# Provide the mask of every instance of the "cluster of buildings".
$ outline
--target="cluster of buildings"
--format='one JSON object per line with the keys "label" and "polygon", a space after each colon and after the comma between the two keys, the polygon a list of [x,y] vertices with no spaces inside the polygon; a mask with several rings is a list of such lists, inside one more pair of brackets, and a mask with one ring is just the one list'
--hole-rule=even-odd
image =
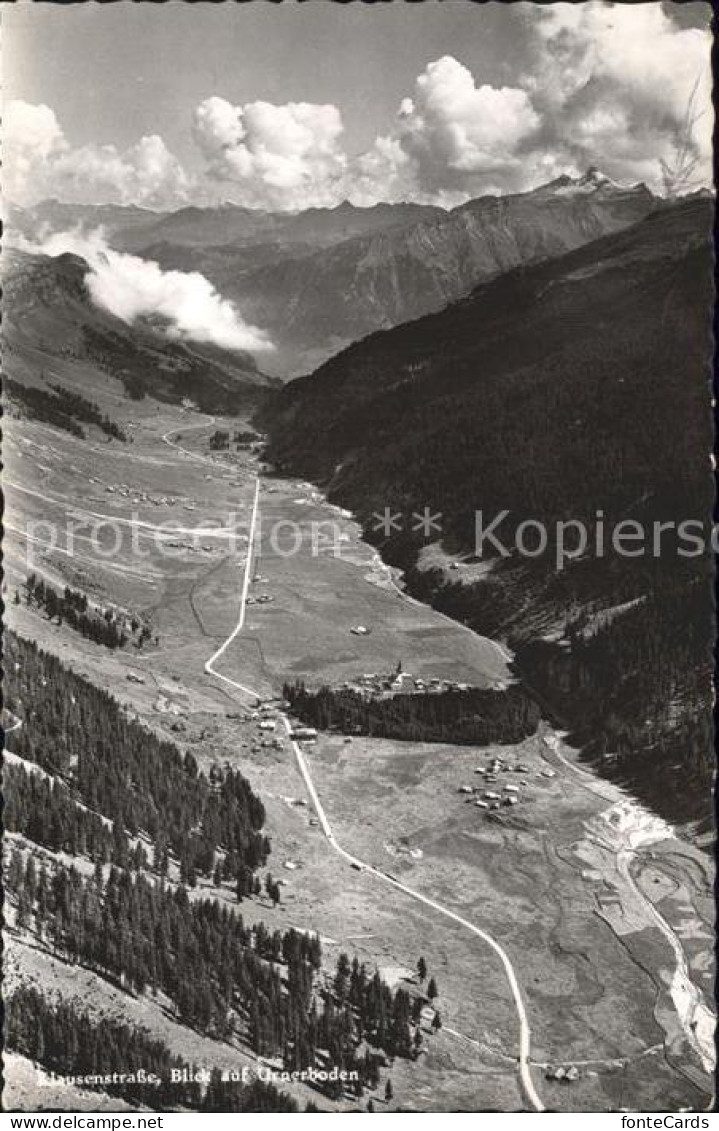
{"label": "cluster of buildings", "polygon": [[562,1066],[556,1067],[548,1067],[545,1073],[545,1079],[567,1083],[571,1083],[578,1079],[580,1074],[578,1068],[574,1065],[567,1067]]}
{"label": "cluster of buildings", "polygon": [[297,742],[310,743],[312,744],[316,742],[318,736],[318,732],[315,728],[303,726],[295,726],[290,735],[291,739]]}
{"label": "cluster of buildings", "polygon": [[256,739],[253,749],[264,748],[279,750],[283,748],[282,739],[275,733],[278,719],[277,710],[270,704],[266,703],[260,705],[257,711],[251,712],[249,718],[257,724],[259,735],[259,743]]}
{"label": "cluster of buildings", "polygon": [[279,718],[278,709],[280,705],[283,710],[288,708],[290,704],[277,702],[277,707],[269,703],[258,702],[257,708],[251,711],[232,713],[227,714],[228,719],[255,724],[256,730],[249,744],[251,751],[258,752],[261,748],[283,750],[283,740],[277,733],[277,725]]}
{"label": "cluster of buildings", "polygon": [[529,783],[526,776],[512,782],[502,781],[502,775],[512,774],[527,775],[531,770],[525,763],[518,763],[511,766],[506,760],[495,755],[486,766],[477,766],[473,772],[481,778],[479,784],[459,786],[458,792],[466,797],[467,801],[473,801],[476,807],[484,810],[493,811],[503,807],[512,807],[518,804],[522,796],[527,796],[525,790]]}
{"label": "cluster of buildings", "polygon": [[197,545],[191,542],[174,539],[171,540],[163,539],[163,545],[168,548],[173,549],[177,549],[196,554],[200,553],[212,555],[220,552],[219,547],[208,544]]}
{"label": "cluster of buildings", "polygon": [[[108,484],[105,488],[106,493],[118,495],[129,500],[134,504],[146,503],[156,506],[174,506],[182,501],[182,497],[151,494],[145,491],[141,491],[124,484],[119,484],[115,486]],[[185,503],[185,509],[194,510],[194,505]]]}
{"label": "cluster of buildings", "polygon": [[426,679],[414,676],[409,672],[403,670],[400,662],[394,672],[388,674],[376,673],[366,673],[343,683],[340,689],[358,692],[366,698],[384,698],[399,694],[436,694],[449,691],[470,691],[470,684],[435,677]]}
{"label": "cluster of buildings", "polygon": [[[257,596],[248,596],[246,600],[246,605],[262,605],[273,602],[275,597],[266,593],[262,593]],[[252,584],[268,584],[269,579],[256,572],[252,579]]]}

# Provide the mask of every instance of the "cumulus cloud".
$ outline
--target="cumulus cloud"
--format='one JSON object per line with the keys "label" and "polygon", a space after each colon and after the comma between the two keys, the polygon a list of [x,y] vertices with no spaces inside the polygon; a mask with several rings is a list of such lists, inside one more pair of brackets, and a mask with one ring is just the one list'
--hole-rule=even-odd
{"label": "cumulus cloud", "polygon": [[52,109],[44,104],[33,105],[21,100],[15,100],[8,103],[3,112],[3,176],[5,195],[15,199],[24,199],[26,187],[35,169],[49,164],[52,159],[64,151],[66,144],[62,130]]}
{"label": "cumulus cloud", "polygon": [[342,116],[337,105],[289,101],[281,105],[258,101],[235,105],[219,96],[207,97],[195,110],[192,131],[205,165],[202,174],[189,176],[158,134],[122,151],[111,145],[70,146],[50,107],[9,102],[4,119],[6,193],[21,202],[51,195],[74,201],[135,203],[167,208],[212,197],[218,186],[226,197],[252,208],[295,211],[314,206],[332,207],[347,198],[357,204],[409,200],[450,206],[480,193],[520,191],[563,173],[577,173],[594,164],[619,182],[646,181],[654,190],[682,190],[711,181],[712,116],[709,31],[677,24],[661,3],[613,5],[594,0],[579,3],[517,5],[525,30],[515,54],[524,59],[510,85],[494,84],[449,54],[429,62],[400,101],[394,115],[365,152],[350,155],[345,148]]}
{"label": "cumulus cloud", "polygon": [[207,161],[207,171],[212,178],[234,183],[235,197],[248,206],[283,209],[298,209],[314,205],[331,205],[337,203],[347,166],[347,159],[340,142],[343,126],[339,110],[332,104],[289,103],[277,106],[263,100],[236,107],[220,97],[211,97],[200,104],[195,115],[195,137]]}
{"label": "cumulus cloud", "polygon": [[471,72],[452,56],[446,56],[429,64],[416,81],[414,97],[404,99],[399,110],[396,132],[401,148],[417,162],[419,183],[426,187],[446,188],[464,184],[471,175],[498,175],[517,166],[517,145],[537,129],[539,118],[526,91],[516,87],[496,87],[486,84],[477,86]]}
{"label": "cumulus cloud", "polygon": [[195,137],[207,161],[208,175],[231,185],[233,199],[250,206],[296,210],[311,206],[334,206],[346,197],[359,204],[412,199],[451,203],[468,198],[470,190],[496,181],[517,165],[516,146],[540,123],[525,89],[476,84],[470,70],[448,55],[431,63],[417,79],[411,96],[403,99],[388,133],[378,137],[368,151],[351,158],[341,148],[343,126],[339,109],[330,104],[289,103],[280,107],[262,101],[236,107],[218,96],[207,99],[198,107],[195,117]]}
{"label": "cumulus cloud", "polygon": [[14,100],[9,103],[3,114],[3,143],[18,156],[32,157],[35,153],[42,157],[47,157],[65,146],[64,135],[52,109],[44,104],[34,105],[21,100]]}
{"label": "cumulus cloud", "polygon": [[113,145],[91,145],[71,147],[53,111],[45,105],[33,105],[20,100],[11,100],[5,108],[3,115],[4,185],[6,196],[21,203],[32,203],[51,196],[72,202],[138,204],[155,208],[185,203],[189,195],[189,180],[181,164],[158,135],[145,136],[136,144],[122,151]]}
{"label": "cumulus cloud", "polygon": [[88,262],[90,268],[85,281],[92,299],[96,304],[129,324],[142,317],[161,318],[168,336],[210,343],[228,350],[267,351],[274,347],[264,331],[245,322],[234,304],[220,295],[206,277],[197,272],[163,271],[156,262],[116,251],[109,247],[100,228],[89,234],[78,230],[47,234],[34,245],[23,241],[25,249],[53,256],[69,252],[80,256]]}
{"label": "cumulus cloud", "polygon": [[390,132],[377,138],[372,148],[355,161],[349,199],[362,205],[381,200],[411,200],[451,207],[483,192],[500,192],[519,187],[527,177],[524,149],[541,128],[541,119],[526,88],[478,84],[469,69],[451,55],[430,62],[416,80],[412,94],[401,101]]}
{"label": "cumulus cloud", "polygon": [[588,0],[581,4],[555,4],[535,9],[530,18],[534,39],[534,66],[523,82],[540,114],[543,123],[539,145],[573,165],[599,164],[611,176],[627,181],[644,180],[656,189],[688,186],[711,181],[712,112],[709,33],[699,28],[683,28],[674,23],[661,4],[613,5]]}
{"label": "cumulus cloud", "polygon": [[527,5],[524,17],[528,34],[527,64],[512,87],[481,83],[462,63],[449,55],[432,62],[417,79],[413,93],[402,100],[391,129],[354,163],[355,184],[349,195],[358,204],[380,199],[411,199],[451,205],[483,192],[523,191],[563,173],[576,174],[595,164],[620,183],[646,182],[655,191],[682,191],[711,182],[712,111],[709,32],[696,28],[683,28],[674,23],[661,4],[614,5],[588,0],[580,4]]}

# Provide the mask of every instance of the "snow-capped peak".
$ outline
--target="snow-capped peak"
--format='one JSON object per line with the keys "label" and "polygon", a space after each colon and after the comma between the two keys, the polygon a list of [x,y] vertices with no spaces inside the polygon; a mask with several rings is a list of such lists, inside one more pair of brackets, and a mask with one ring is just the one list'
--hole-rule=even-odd
{"label": "snow-capped peak", "polygon": [[589,167],[583,175],[573,177],[565,174],[546,186],[556,195],[573,195],[588,194],[604,188],[618,189],[622,187],[595,167]]}
{"label": "snow-capped peak", "polygon": [[618,184],[606,175],[601,172],[596,166],[591,166],[586,171],[578,180],[576,184],[583,185],[591,185],[597,187],[607,185],[619,188]]}

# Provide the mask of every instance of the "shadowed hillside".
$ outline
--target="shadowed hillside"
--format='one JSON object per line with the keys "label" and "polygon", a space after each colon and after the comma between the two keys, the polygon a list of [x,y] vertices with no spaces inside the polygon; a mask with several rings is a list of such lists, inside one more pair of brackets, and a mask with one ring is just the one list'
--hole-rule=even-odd
{"label": "shadowed hillside", "polygon": [[[707,556],[679,556],[680,540],[669,532],[654,557],[651,532],[654,521],[702,520],[711,512],[712,482],[703,456],[712,446],[709,388],[711,284],[710,203],[695,199],[655,214],[633,227],[557,259],[507,273],[441,313],[365,340],[284,389],[274,404],[269,455],[278,466],[326,483],[332,500],[355,509],[387,558],[407,571],[411,589],[477,629],[507,638],[519,653],[519,663],[531,684],[614,774],[634,777],[637,758],[652,771],[643,775],[647,791],[660,795],[680,770],[690,797],[681,817],[703,809],[710,758],[709,680],[711,668],[711,610]],[[501,556],[488,542],[489,571],[479,583],[442,569],[423,569],[425,537],[406,528],[383,540],[371,516],[387,507],[404,514],[425,508],[441,513],[444,549],[471,564],[477,509],[487,526],[506,509],[498,533],[511,550],[519,523],[532,519],[549,527],[548,551],[535,557]],[[634,557],[596,553],[597,510],[608,525],[631,517],[650,530],[648,554]],[[555,569],[554,523],[581,518],[591,535],[587,551],[563,570]]]}

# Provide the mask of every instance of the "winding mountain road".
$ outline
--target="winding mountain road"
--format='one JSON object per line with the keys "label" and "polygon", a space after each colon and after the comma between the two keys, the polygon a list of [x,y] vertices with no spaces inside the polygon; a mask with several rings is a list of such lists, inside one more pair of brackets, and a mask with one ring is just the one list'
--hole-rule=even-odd
{"label": "winding mountain road", "polygon": [[[204,414],[206,418],[202,423],[183,426],[180,428],[169,430],[163,434],[162,441],[170,447],[197,462],[212,466],[216,471],[223,466],[213,459],[191,451],[183,447],[170,438],[184,432],[198,430],[216,422],[216,417]],[[224,471],[230,470],[225,467]]]}
{"label": "winding mountain road", "polygon": [[258,476],[255,483],[255,489],[250,527],[248,537],[247,552],[241,592],[239,617],[235,626],[230,634],[204,665],[204,671],[253,699],[262,698],[257,691],[227,677],[216,671],[214,666],[243,629],[246,611],[246,604],[252,564],[254,542],[260,490],[260,481]]}
{"label": "winding mountain road", "polygon": [[[519,1022],[519,1046],[517,1063],[521,1089],[528,1104],[535,1111],[545,1111],[532,1079],[530,1067],[531,1031],[520,987],[512,962],[504,949],[492,936],[470,921],[352,854],[342,847],[337,840],[312,778],[306,758],[299,744],[289,737],[299,769],[326,839],[335,852],[351,866],[394,888],[445,918],[458,924],[491,948],[501,961],[511,993]],[[257,691],[218,672],[215,665],[242,630],[245,620],[246,602],[252,564],[255,532],[260,492],[260,480],[257,476],[238,619],[232,631],[217,650],[204,665],[205,672],[245,695],[257,699],[261,698]],[[291,737],[292,728],[286,714],[280,714],[286,730]]]}

